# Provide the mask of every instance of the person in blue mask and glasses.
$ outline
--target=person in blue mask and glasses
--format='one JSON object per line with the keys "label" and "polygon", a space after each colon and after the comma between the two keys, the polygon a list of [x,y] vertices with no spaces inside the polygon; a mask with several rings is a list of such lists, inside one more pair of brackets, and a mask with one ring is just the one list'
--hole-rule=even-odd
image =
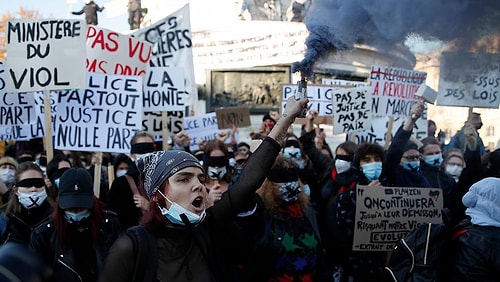
{"label": "person in blue mask and glasses", "polygon": [[430,183],[427,180],[420,169],[421,155],[418,149],[418,145],[414,142],[410,140],[412,132],[416,122],[423,112],[424,108],[424,101],[419,101],[413,105],[409,115],[404,123],[397,131],[391,141],[384,163],[385,174],[391,186],[400,187],[431,187]]}

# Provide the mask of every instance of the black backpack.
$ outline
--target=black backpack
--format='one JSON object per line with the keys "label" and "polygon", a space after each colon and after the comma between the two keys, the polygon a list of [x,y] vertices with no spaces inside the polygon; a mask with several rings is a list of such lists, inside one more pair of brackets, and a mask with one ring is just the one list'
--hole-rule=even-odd
{"label": "black backpack", "polygon": [[156,239],[152,232],[147,230],[141,226],[133,226],[126,230],[124,234],[131,238],[134,246],[135,262],[134,272],[133,276],[132,281],[156,281],[155,274],[156,276],[156,271],[158,255],[156,241]]}
{"label": "black backpack", "polygon": [[408,233],[404,238],[399,240],[394,246],[391,257],[386,270],[393,281],[401,282],[442,281],[446,281],[448,273],[450,258],[450,252],[452,236],[451,228],[447,224],[429,223],[420,225]]}

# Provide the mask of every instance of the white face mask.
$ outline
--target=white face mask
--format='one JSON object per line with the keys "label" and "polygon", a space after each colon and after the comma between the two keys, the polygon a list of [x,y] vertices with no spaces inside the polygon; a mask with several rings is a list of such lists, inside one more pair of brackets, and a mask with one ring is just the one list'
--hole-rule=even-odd
{"label": "white face mask", "polygon": [[452,176],[457,183],[461,174],[463,169],[462,167],[455,164],[456,165],[446,165],[446,172]]}
{"label": "white face mask", "polygon": [[208,174],[211,179],[221,179],[226,175],[227,171],[226,167],[219,167],[221,168],[213,167],[208,167]]}
{"label": "white face mask", "polygon": [[169,210],[163,207],[159,207],[162,214],[167,219],[171,222],[175,224],[182,225],[186,225],[182,219],[181,214],[185,215],[190,223],[196,225],[204,220],[206,213],[204,209],[200,216],[188,210],[174,202],[170,201],[163,193],[159,192],[171,205]]}
{"label": "white face mask", "polygon": [[11,184],[15,183],[15,173],[16,171],[12,169],[2,169],[4,170],[0,170],[0,181],[1,181],[5,184]]}
{"label": "white face mask", "polygon": [[42,190],[38,192],[37,191],[27,192],[18,192],[18,201],[24,208],[29,209],[37,207],[40,207],[47,197],[47,193],[46,193],[45,189]]}
{"label": "white face mask", "polygon": [[120,177],[125,175],[127,172],[127,170],[125,169],[119,169],[121,170],[117,170],[116,173],[116,177]]}
{"label": "white face mask", "polygon": [[336,169],[338,174],[344,173],[344,172],[348,171],[351,167],[351,166],[350,162],[343,160],[338,159],[336,160],[335,161],[335,167]]}

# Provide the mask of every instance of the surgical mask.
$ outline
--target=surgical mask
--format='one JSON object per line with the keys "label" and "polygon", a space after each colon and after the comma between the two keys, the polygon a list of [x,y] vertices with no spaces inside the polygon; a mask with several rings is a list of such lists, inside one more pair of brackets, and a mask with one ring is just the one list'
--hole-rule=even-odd
{"label": "surgical mask", "polygon": [[369,163],[361,165],[361,168],[363,173],[368,180],[369,181],[371,181],[379,178],[382,170],[382,162],[372,162],[370,163]]}
{"label": "surgical mask", "polygon": [[437,154],[435,155],[428,155],[424,156],[424,161],[429,165],[434,167],[438,167],[442,164],[443,160],[443,158],[441,154]]}
{"label": "surgical mask", "polygon": [[211,179],[221,179],[226,175],[227,171],[226,167],[219,167],[221,168],[213,167],[208,167],[208,174]]}
{"label": "surgical mask", "polygon": [[169,210],[164,207],[159,207],[162,214],[167,219],[171,222],[175,224],[182,225],[187,225],[182,221],[181,215],[184,214],[190,223],[196,225],[204,220],[206,213],[203,209],[202,215],[198,215],[188,210],[174,202],[170,201],[163,193],[159,192],[171,205]]}
{"label": "surgical mask", "polygon": [[119,169],[121,170],[117,170],[116,173],[116,177],[120,177],[125,175],[127,172],[127,170],[125,169]]}
{"label": "surgical mask", "polygon": [[229,158],[229,164],[231,167],[235,167],[236,165],[236,160],[233,158]]}
{"label": "surgical mask", "polygon": [[283,156],[287,158],[291,158],[299,160],[300,158],[301,160],[301,153],[300,148],[285,148],[283,152]]}
{"label": "surgical mask", "polygon": [[279,190],[280,191],[282,200],[286,202],[292,202],[297,201],[301,191],[302,191],[297,181],[292,182],[280,183]]}
{"label": "surgical mask", "polygon": [[54,180],[54,183],[57,188],[59,188],[60,178],[58,178]]}
{"label": "surgical mask", "polygon": [[75,213],[65,210],[64,213],[66,221],[71,224],[74,223],[78,223],[90,217],[91,213],[89,209],[86,209],[78,213]]}
{"label": "surgical mask", "polygon": [[446,173],[447,173],[451,175],[454,178],[455,182],[458,182],[458,180],[461,174],[463,169],[461,166],[455,164],[453,165],[446,165],[446,169],[445,167]]}
{"label": "surgical mask", "polygon": [[4,170],[0,170],[0,180],[5,184],[11,184],[15,183],[15,170],[11,169],[2,169]]}
{"label": "surgical mask", "polygon": [[310,196],[311,192],[310,188],[308,184],[304,184],[303,187],[304,193],[308,196]]}
{"label": "surgical mask", "polygon": [[420,166],[420,162],[419,161],[415,161],[407,162],[409,161],[404,161],[403,164],[403,168],[408,171],[412,171],[415,172],[419,170]]}
{"label": "surgical mask", "polygon": [[18,192],[18,201],[24,208],[29,209],[37,207],[40,207],[47,197],[47,193],[46,193],[45,189],[44,189],[40,191],[24,192]]}
{"label": "surgical mask", "polygon": [[336,159],[335,162],[335,167],[337,171],[338,175],[339,174],[343,173],[347,171],[351,168],[351,163],[347,161],[339,159]]}

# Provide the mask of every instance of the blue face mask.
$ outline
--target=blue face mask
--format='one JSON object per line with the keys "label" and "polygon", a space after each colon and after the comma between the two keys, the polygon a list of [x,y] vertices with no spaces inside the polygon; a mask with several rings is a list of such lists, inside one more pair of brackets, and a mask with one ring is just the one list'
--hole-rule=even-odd
{"label": "blue face mask", "polygon": [[74,213],[69,211],[64,210],[65,217],[67,222],[71,224],[72,223],[77,223],[82,221],[85,219],[90,217],[90,214],[91,216],[90,210],[87,209],[78,213]]}
{"label": "blue face mask", "polygon": [[301,153],[300,148],[285,148],[283,152],[283,155],[284,157],[298,160],[301,159]]}
{"label": "blue face mask", "polygon": [[404,161],[403,164],[403,168],[408,171],[412,171],[415,172],[419,170],[420,166],[420,162],[419,161],[415,161],[407,162],[409,161]]}
{"label": "blue face mask", "polygon": [[361,165],[361,168],[363,173],[368,180],[369,181],[371,181],[379,178],[382,170],[382,162],[372,162],[370,163],[369,163]]}
{"label": "blue face mask", "polygon": [[57,188],[59,188],[59,186],[60,178],[58,178],[54,180],[54,183]]}
{"label": "blue face mask", "polygon": [[442,154],[438,154],[434,155],[428,155],[424,156],[424,161],[429,165],[434,167],[438,167],[442,165],[443,159]]}
{"label": "blue face mask", "polygon": [[198,215],[188,210],[174,202],[170,201],[167,197],[160,192],[160,193],[171,205],[169,209],[163,207],[159,207],[162,214],[167,219],[171,222],[175,224],[182,225],[187,225],[181,218],[181,214],[184,214],[190,223],[195,225],[199,223],[204,220],[206,213],[204,209],[202,214]]}

